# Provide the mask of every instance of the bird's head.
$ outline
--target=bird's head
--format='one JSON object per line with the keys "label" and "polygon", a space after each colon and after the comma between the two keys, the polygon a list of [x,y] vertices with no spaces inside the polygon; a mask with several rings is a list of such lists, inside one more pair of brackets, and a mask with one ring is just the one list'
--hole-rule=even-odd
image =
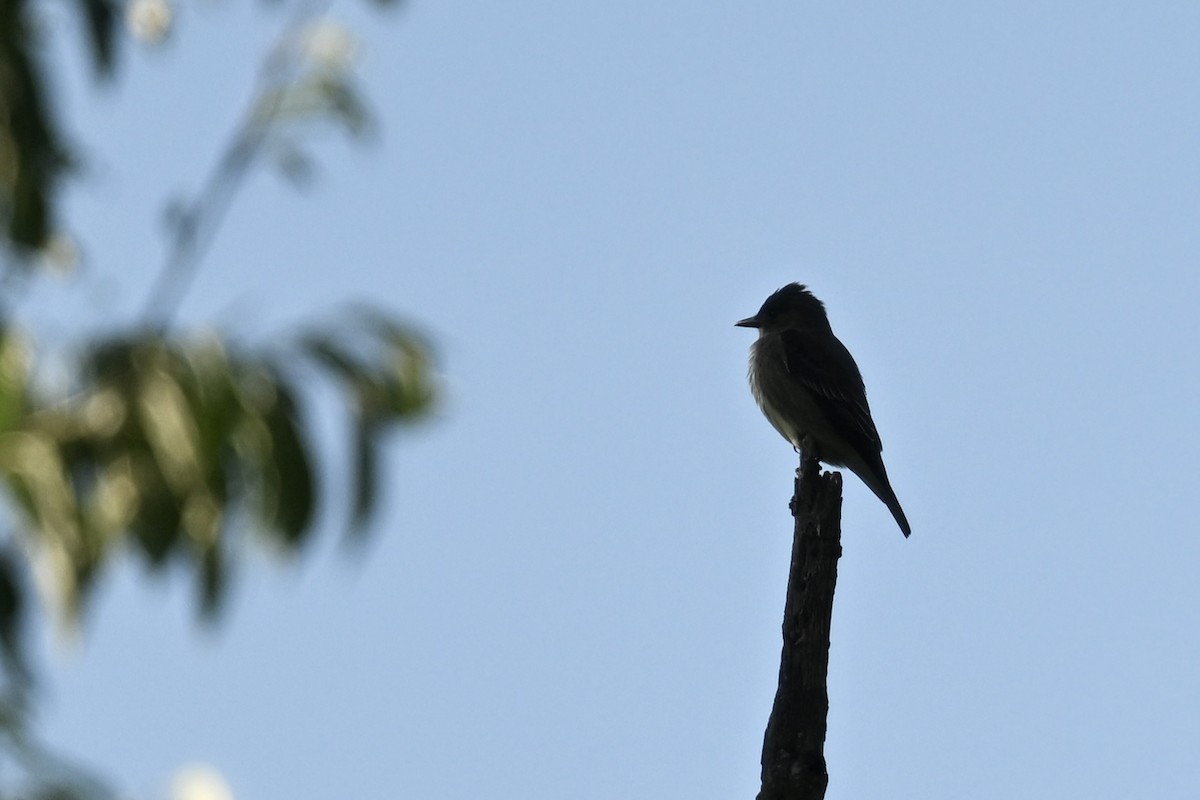
{"label": "bird's head", "polygon": [[735,323],[735,326],[757,328],[763,334],[792,329],[829,329],[829,324],[823,304],[802,284],[792,283],[776,291],[763,304],[756,315]]}

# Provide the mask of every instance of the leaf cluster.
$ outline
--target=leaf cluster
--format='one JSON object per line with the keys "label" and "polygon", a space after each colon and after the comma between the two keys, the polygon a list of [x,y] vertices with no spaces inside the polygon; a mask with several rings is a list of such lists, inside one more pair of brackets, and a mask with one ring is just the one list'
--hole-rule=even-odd
{"label": "leaf cluster", "polygon": [[[0,493],[5,501],[9,536],[0,546],[0,699],[0,748],[26,778],[18,797],[111,800],[115,796],[101,780],[38,742],[30,723],[32,676],[23,638],[28,619],[30,560],[42,590],[68,625],[79,621],[96,581],[114,556],[133,551],[156,573],[178,564],[194,575],[201,614],[212,620],[223,606],[239,536],[252,537],[276,551],[295,552],[314,537],[321,497],[350,495],[348,533],[361,536],[376,508],[381,478],[379,449],[389,428],[419,420],[430,412],[437,395],[430,347],[417,333],[375,309],[358,308],[339,322],[307,330],[270,349],[258,350],[210,334],[188,338],[146,328],[93,341],[70,361],[74,376],[65,396],[53,397],[38,385],[39,361],[28,337],[13,325],[0,326]],[[306,411],[320,382],[338,387],[352,424],[352,462],[347,487],[325,487],[313,425]]]}
{"label": "leaf cluster", "polygon": [[334,380],[344,393],[354,428],[354,463],[349,486],[351,529],[362,529],[376,504],[380,434],[392,424],[416,420],[432,406],[434,389],[429,348],[415,333],[376,311],[359,309],[347,323],[303,333],[284,347],[260,353],[211,335],[189,339],[142,331],[107,338],[91,344],[77,361],[75,382],[66,398],[48,402],[38,398],[28,343],[12,328],[0,335],[0,477],[18,513],[17,524],[53,589],[59,609],[74,620],[104,563],[121,548],[133,549],[154,569],[179,560],[196,574],[202,610],[209,615],[218,609],[226,585],[229,530],[243,527],[281,550],[296,550],[312,533],[321,487],[311,429],[304,412],[307,386],[313,375]]}
{"label": "leaf cluster", "polygon": [[[155,573],[179,568],[194,577],[200,612],[213,620],[221,609],[242,539],[253,539],[278,552],[293,553],[313,538],[323,498],[346,496],[349,532],[364,532],[380,497],[380,449],[388,430],[427,415],[436,397],[431,348],[418,333],[375,308],[359,308],[337,321],[255,348],[214,332],[189,336],[174,332],[169,322],[236,190],[254,166],[272,158],[285,177],[304,185],[314,168],[302,142],[315,126],[332,122],[359,139],[372,131],[373,119],[348,67],[354,37],[320,17],[326,2],[297,0],[294,20],[265,61],[252,104],[204,187],[190,200],[176,202],[164,265],[139,326],[85,341],[71,354],[43,354],[34,345],[35,337],[0,310],[0,758],[15,767],[0,774],[0,798],[112,799],[116,795],[101,782],[37,742],[32,723],[33,676],[22,643],[35,578],[42,595],[69,625],[81,620],[93,589],[115,555],[135,554]],[[0,0],[0,266],[2,279],[31,274],[36,254],[51,255],[60,232],[59,194],[77,159],[53,110],[51,72],[43,62],[43,34],[34,0]],[[80,21],[96,78],[112,77],[122,42],[118,0],[68,0]],[[340,473],[320,463],[311,410],[323,384],[338,388],[350,421],[350,469]],[[5,309],[13,300],[0,282]],[[45,380],[58,369],[66,382]]]}
{"label": "leaf cluster", "polygon": [[[40,32],[31,14],[29,0],[0,0],[0,225],[4,235],[19,252],[44,248],[54,229],[56,191],[62,175],[71,166],[71,159],[55,117],[46,88],[49,84],[39,57]],[[96,73],[104,77],[111,73],[115,52],[117,10],[113,0],[77,0],[87,33]]]}

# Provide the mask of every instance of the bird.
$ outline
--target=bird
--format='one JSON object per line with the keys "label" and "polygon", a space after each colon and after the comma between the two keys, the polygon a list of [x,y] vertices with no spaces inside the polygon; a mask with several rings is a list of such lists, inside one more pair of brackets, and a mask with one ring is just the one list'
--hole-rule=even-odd
{"label": "bird", "polygon": [[912,531],[887,475],[882,458],[882,443],[869,409],[863,378],[850,352],[833,332],[823,303],[802,284],[793,282],[770,295],[754,316],[736,322],[735,326],[758,329],[758,338],[751,347],[748,376],[752,393],[766,418],[793,447],[802,452],[802,440],[808,436],[819,460],[833,466],[849,468],[887,506],[906,538]]}

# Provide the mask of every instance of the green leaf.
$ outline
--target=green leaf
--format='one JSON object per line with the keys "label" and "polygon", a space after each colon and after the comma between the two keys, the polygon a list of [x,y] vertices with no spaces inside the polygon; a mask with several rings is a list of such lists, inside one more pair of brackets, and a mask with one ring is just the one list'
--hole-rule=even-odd
{"label": "green leaf", "polygon": [[117,30],[117,6],[112,0],[78,0],[87,22],[90,48],[93,56],[93,63],[97,74],[106,77],[111,75],[115,60],[115,42]]}
{"label": "green leaf", "polygon": [[[46,553],[69,615],[75,614],[100,566],[126,540],[157,570],[178,559],[195,571],[202,614],[216,614],[227,590],[227,520],[256,519],[262,526],[251,530],[291,549],[299,546],[313,533],[320,496],[320,476],[302,407],[303,393],[295,352],[260,357],[231,349],[216,338],[177,340],[143,332],[101,340],[86,352],[69,400],[41,408],[25,396],[28,368],[19,339],[0,328],[0,421],[6,401],[16,404],[7,433],[0,429],[0,479],[7,485],[15,510]],[[379,501],[381,442],[389,424],[428,404],[432,396],[430,358],[415,333],[378,312],[364,312],[338,329],[308,334],[299,344],[302,361],[342,387],[350,417],[351,472],[347,488],[350,531],[361,533]]]}
{"label": "green leaf", "polygon": [[386,386],[387,410],[397,420],[416,418],[430,409],[436,396],[433,380],[432,349],[427,341],[416,331],[373,309],[360,307],[357,312],[361,325],[379,340],[384,349],[384,362],[381,368],[381,378]]}
{"label": "green leaf", "polygon": [[203,552],[201,560],[199,588],[200,594],[200,610],[202,615],[210,619],[215,618],[220,611],[226,592],[228,580],[227,565],[220,546],[216,543]]}
{"label": "green leaf", "polygon": [[[328,333],[310,334],[301,340],[302,349],[320,364],[330,369],[355,396],[363,414],[379,421],[398,421],[417,418],[430,409],[436,396],[433,382],[431,350],[423,338],[408,326],[403,325],[374,309],[360,306],[353,310],[354,320],[340,338]],[[371,359],[352,355],[348,346],[342,343],[356,333],[360,334],[362,349],[371,351]]]}
{"label": "green leaf", "polygon": [[69,475],[57,441],[45,431],[18,431],[0,436],[0,470],[5,476],[17,500],[25,510],[36,537],[34,544],[43,558],[57,589],[60,606],[69,615],[73,615],[92,570],[93,563],[83,538],[77,506]]}
{"label": "green leaf", "polygon": [[435,396],[432,374],[432,359],[428,345],[414,330],[373,308],[360,306],[353,309],[351,319],[336,332],[311,332],[299,340],[301,352],[336,379],[347,393],[353,439],[352,458],[352,483],[353,499],[350,516],[350,532],[357,535],[363,531],[376,505],[380,468],[379,441],[390,423],[416,419],[432,407]]}
{"label": "green leaf", "polygon": [[368,372],[364,365],[332,336],[323,334],[310,334],[301,338],[300,345],[303,351],[321,365],[333,372],[343,383],[345,387],[356,392],[360,391],[363,384],[370,382]]}
{"label": "green leaf", "polygon": [[352,136],[360,138],[372,132],[375,124],[369,108],[357,90],[344,75],[323,82],[324,97],[335,118],[342,123]]}
{"label": "green leaf", "polygon": [[28,258],[47,243],[55,226],[57,184],[71,161],[54,117],[49,96],[50,83],[39,60],[39,33],[30,2],[0,2],[0,102],[0,222],[9,241],[0,246],[9,247],[21,258],[20,265],[31,263]]}
{"label": "green leaf", "polygon": [[285,544],[298,545],[308,531],[315,509],[316,482],[308,447],[301,427],[298,405],[290,388],[281,382],[276,385],[276,400],[263,418],[271,439],[271,462],[264,466],[274,486],[274,507],[268,510],[269,523],[282,534]]}
{"label": "green leaf", "polygon": [[21,578],[20,555],[6,547],[0,550],[0,640],[9,674],[21,680],[26,680],[29,676],[23,645],[23,627],[25,616],[25,585]]}
{"label": "green leaf", "polygon": [[180,539],[182,512],[180,500],[171,489],[156,460],[148,452],[132,451],[131,469],[139,497],[137,512],[131,524],[131,529],[138,544],[153,566],[162,566]]}
{"label": "green leaf", "polygon": [[136,400],[141,424],[151,451],[169,485],[179,498],[185,497],[197,488],[203,480],[203,471],[200,458],[199,432],[186,396],[178,381],[161,363],[143,369],[139,377]]}
{"label": "green leaf", "polygon": [[354,428],[353,463],[353,476],[354,498],[350,520],[350,533],[359,535],[364,531],[376,504],[379,467],[376,441],[379,433],[374,423],[360,416]]}
{"label": "green leaf", "polygon": [[281,174],[297,189],[306,189],[312,185],[316,171],[315,163],[312,157],[292,141],[288,140],[280,140],[273,149],[274,161]]}
{"label": "green leaf", "polygon": [[6,327],[0,330],[0,432],[14,429],[23,419],[28,409],[29,349],[23,337],[14,328]]}

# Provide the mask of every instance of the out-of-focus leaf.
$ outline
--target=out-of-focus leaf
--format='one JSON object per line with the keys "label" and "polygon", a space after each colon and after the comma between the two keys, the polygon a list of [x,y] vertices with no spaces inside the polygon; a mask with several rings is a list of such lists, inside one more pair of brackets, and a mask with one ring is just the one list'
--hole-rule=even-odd
{"label": "out-of-focus leaf", "polygon": [[0,469],[17,500],[29,515],[48,577],[52,579],[64,611],[73,614],[95,566],[94,553],[89,550],[83,537],[75,498],[67,468],[56,440],[43,431],[32,432],[20,431],[0,436]]}
{"label": "out-of-focus leaf", "polygon": [[265,93],[259,98],[255,115],[256,125],[265,130],[276,122],[285,124],[329,121],[339,123],[354,137],[360,138],[374,131],[374,118],[368,105],[344,71],[333,69],[317,69],[299,78],[296,82]]}
{"label": "out-of-focus leaf", "polygon": [[117,794],[100,779],[77,764],[69,761],[49,750],[25,728],[17,732],[8,744],[12,762],[26,778],[25,784],[17,794],[5,796],[33,800],[117,800]]}
{"label": "out-of-focus leaf", "polygon": [[135,483],[138,487],[140,499],[137,512],[131,524],[131,528],[142,550],[154,566],[162,566],[180,539],[182,512],[180,500],[171,489],[158,464],[149,453],[136,451],[131,465]]}
{"label": "out-of-focus leaf", "polygon": [[0,75],[4,76],[0,83],[0,222],[16,251],[29,253],[40,248],[48,241],[55,224],[54,200],[58,179],[69,164],[67,152],[51,112],[47,95],[49,84],[36,57],[38,38],[30,21],[29,3],[18,0],[0,1]]}
{"label": "out-of-focus leaf", "polygon": [[354,500],[351,512],[350,525],[350,533],[361,533],[374,510],[377,498],[378,471],[377,431],[371,422],[360,417],[354,428],[354,468],[353,472]]}
{"label": "out-of-focus leaf", "polygon": [[139,510],[141,491],[135,480],[132,465],[133,460],[129,453],[120,453],[101,463],[96,471],[92,490],[87,497],[84,518],[90,529],[90,533],[98,539],[107,542],[113,542],[133,523]]}
{"label": "out-of-focus leaf", "polygon": [[285,546],[292,547],[298,544],[309,531],[316,505],[316,477],[295,394],[278,373],[261,364],[246,373],[239,382],[239,396],[244,412],[235,435],[237,449],[246,466],[247,478],[255,496],[258,515],[268,531],[277,535]]}
{"label": "out-of-focus leaf", "polygon": [[17,556],[6,548],[0,550],[0,642],[9,674],[23,681],[28,679],[29,674],[24,653],[22,637],[26,603],[24,597],[25,589]]}
{"label": "out-of-focus leaf", "polygon": [[382,350],[379,378],[384,387],[386,413],[394,420],[401,421],[418,417],[430,408],[435,398],[435,391],[432,376],[432,355],[430,345],[418,332],[373,308],[360,306],[355,309],[355,316],[362,328],[373,336]]}
{"label": "out-of-focus leaf", "polygon": [[368,106],[352,83],[344,75],[334,76],[326,76],[320,83],[323,97],[335,119],[341,122],[350,134],[356,137],[361,137],[373,131],[373,118]]}
{"label": "out-of-focus leaf", "polygon": [[432,366],[430,352],[418,340],[406,339],[397,341],[391,353],[390,363],[392,379],[389,383],[389,409],[397,420],[415,420],[430,410],[436,398],[436,391],[432,376]]}
{"label": "out-of-focus leaf", "polygon": [[341,387],[350,416],[351,476],[345,491],[352,530],[361,532],[379,500],[381,441],[391,423],[415,418],[433,398],[430,358],[420,338],[385,315],[363,312],[348,324],[304,337],[297,353],[259,354],[235,349],[211,336],[178,340],[144,332],[99,341],[84,355],[69,400],[39,408],[37,398],[25,398],[28,369],[0,328],[0,421],[6,397],[5,380],[17,382],[10,394],[22,396],[6,432],[0,427],[0,478],[46,569],[37,570],[53,577],[68,615],[76,614],[98,570],[123,542],[142,554],[154,570],[182,561],[196,577],[201,612],[217,614],[227,586],[228,529],[234,520],[258,521],[250,532],[293,550],[313,534],[321,484],[308,422],[302,412],[307,367]]}
{"label": "out-of-focus leaf", "polygon": [[166,370],[156,365],[147,367],[140,376],[138,403],[141,424],[159,467],[171,488],[180,497],[185,497],[197,489],[204,476],[200,461],[199,434],[185,395],[176,378]]}
{"label": "out-of-focus leaf", "polygon": [[78,0],[81,10],[87,21],[89,45],[93,56],[94,67],[98,75],[109,77],[113,70],[115,58],[115,41],[117,30],[117,8],[113,0]]}
{"label": "out-of-focus leaf", "polygon": [[274,149],[275,162],[281,174],[297,189],[307,189],[313,182],[316,170],[315,164],[311,156],[298,147],[294,142],[286,141],[279,143]]}
{"label": "out-of-focus leaf", "polygon": [[353,355],[332,335],[321,333],[307,335],[300,340],[300,345],[304,352],[320,364],[332,371],[345,387],[356,393],[364,392],[364,386],[370,383],[370,378],[366,367]]}
{"label": "out-of-focus leaf", "polygon": [[198,438],[199,463],[206,495],[219,507],[223,507],[229,498],[230,484],[236,472],[233,447],[231,443],[241,410],[235,387],[235,366],[227,351],[215,337],[209,336],[183,351],[187,374],[181,384],[187,397]]}
{"label": "out-of-focus leaf", "polygon": [[368,367],[351,355],[335,337],[327,334],[313,334],[301,339],[301,346],[318,364],[331,371],[342,384],[349,396],[348,403],[352,418],[352,480],[353,502],[351,507],[349,533],[362,534],[375,505],[378,476],[378,457],[375,440],[382,431],[376,423],[379,416],[372,409],[381,393],[378,383],[370,373]]}
{"label": "out-of-focus leaf", "polygon": [[29,372],[29,358],[28,347],[23,338],[13,327],[0,328],[0,433],[14,428],[25,415],[28,405],[27,396]]}
{"label": "out-of-focus leaf", "polygon": [[56,785],[50,785],[48,786],[40,786],[33,790],[30,800],[89,800],[88,796],[81,793],[73,787]]}
{"label": "out-of-focus leaf", "polygon": [[210,619],[215,618],[219,611],[225,596],[227,581],[227,570],[225,561],[219,544],[215,544],[203,553],[201,564],[200,597],[200,604],[201,612]]}
{"label": "out-of-focus leaf", "polygon": [[350,518],[350,533],[362,533],[376,505],[380,480],[379,442],[391,423],[415,420],[431,407],[435,396],[430,350],[424,339],[408,327],[371,307],[354,308],[350,321],[339,329],[312,332],[299,340],[301,352],[338,381],[348,396],[347,406],[351,412],[353,495]]}
{"label": "out-of-focus leaf", "polygon": [[316,485],[307,443],[300,424],[298,406],[290,388],[281,383],[277,387],[276,404],[264,418],[272,439],[273,461],[271,467],[276,475],[276,505],[271,514],[273,526],[283,535],[285,543],[293,546],[300,543],[309,528],[315,509]]}
{"label": "out-of-focus leaf", "polygon": [[[416,418],[431,407],[436,395],[432,374],[432,358],[428,344],[416,332],[373,309],[359,306],[354,313],[355,322],[338,336],[332,333],[311,334],[301,339],[302,350],[320,364],[332,370],[347,389],[356,393],[363,414],[384,421],[400,421]],[[367,335],[360,343],[369,356],[351,354],[350,345],[355,333]]]}

